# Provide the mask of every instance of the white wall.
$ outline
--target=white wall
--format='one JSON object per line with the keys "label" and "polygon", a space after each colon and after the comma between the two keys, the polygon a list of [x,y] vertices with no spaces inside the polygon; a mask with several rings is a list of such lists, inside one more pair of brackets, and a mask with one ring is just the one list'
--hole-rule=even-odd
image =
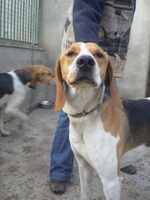
{"label": "white wall", "polygon": [[[55,71],[55,66],[56,60],[60,54],[61,43],[62,33],[63,28],[67,14],[68,9],[72,0],[41,0],[40,15],[40,23],[41,21],[40,28],[40,44],[45,50],[47,56],[46,59],[46,65],[51,67],[52,70]],[[52,102],[56,102],[55,101],[56,88],[51,86],[49,95]]]}
{"label": "white wall", "polygon": [[58,57],[60,53],[61,42],[62,36],[62,32],[65,21],[67,14],[68,9],[72,0],[42,0],[41,3],[41,25],[40,32],[41,38],[40,42],[43,48],[44,47],[46,49],[48,56],[48,60],[47,61],[49,66],[52,66],[52,68],[55,68],[55,62]]}
{"label": "white wall", "polygon": [[120,96],[124,98],[129,98],[133,99],[142,98],[146,96],[148,79],[149,65],[150,51],[149,46],[150,48],[150,0],[137,0],[136,11],[135,13],[131,31],[131,36],[129,45],[129,49],[127,57],[127,61],[125,69],[124,76],[122,79],[117,79],[117,82]]}

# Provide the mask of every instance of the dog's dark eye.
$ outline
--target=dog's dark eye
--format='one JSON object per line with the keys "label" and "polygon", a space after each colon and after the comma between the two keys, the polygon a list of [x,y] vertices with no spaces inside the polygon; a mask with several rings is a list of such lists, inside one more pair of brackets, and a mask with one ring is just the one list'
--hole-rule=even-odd
{"label": "dog's dark eye", "polygon": [[45,72],[41,72],[40,75],[43,76],[45,75]]}
{"label": "dog's dark eye", "polygon": [[69,56],[73,56],[75,54],[73,53],[75,52],[71,51],[66,55]]}
{"label": "dog's dark eye", "polygon": [[99,58],[103,58],[104,56],[99,52],[95,55]]}

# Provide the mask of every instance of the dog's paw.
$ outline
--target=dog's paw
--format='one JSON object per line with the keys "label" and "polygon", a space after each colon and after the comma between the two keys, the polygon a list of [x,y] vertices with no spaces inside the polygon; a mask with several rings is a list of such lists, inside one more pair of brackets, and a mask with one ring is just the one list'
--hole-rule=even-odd
{"label": "dog's paw", "polygon": [[7,131],[3,130],[1,130],[1,135],[4,137],[10,136],[11,133]]}
{"label": "dog's paw", "polygon": [[25,129],[24,128],[26,127],[28,120],[29,122],[29,117],[26,115],[25,114],[23,119],[22,117],[20,124],[19,123],[19,128]]}
{"label": "dog's paw", "polygon": [[28,121],[29,119],[30,118],[26,115],[23,115],[21,121],[21,123],[24,123]]}

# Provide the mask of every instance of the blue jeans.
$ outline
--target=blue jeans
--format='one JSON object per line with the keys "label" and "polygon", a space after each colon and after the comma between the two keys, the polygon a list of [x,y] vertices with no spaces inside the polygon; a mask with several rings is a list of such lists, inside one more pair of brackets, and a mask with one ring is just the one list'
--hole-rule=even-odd
{"label": "blue jeans", "polygon": [[[69,119],[66,113],[62,111],[60,111],[58,122],[58,123],[56,127],[56,131],[54,137],[54,139],[52,145],[51,155],[50,161],[51,159],[50,168],[50,179],[55,179],[67,181],[69,180],[72,172],[73,167],[74,155],[71,149],[69,139]],[[105,88],[105,93],[110,96],[110,92],[108,87]]]}
{"label": "blue jeans", "polygon": [[50,169],[50,178],[53,179],[63,180],[65,181],[69,180],[72,172],[73,167],[74,155],[71,149],[69,139],[69,119],[66,113],[62,111],[60,111],[57,127],[56,125],[56,131],[54,137],[53,144],[52,144]]}

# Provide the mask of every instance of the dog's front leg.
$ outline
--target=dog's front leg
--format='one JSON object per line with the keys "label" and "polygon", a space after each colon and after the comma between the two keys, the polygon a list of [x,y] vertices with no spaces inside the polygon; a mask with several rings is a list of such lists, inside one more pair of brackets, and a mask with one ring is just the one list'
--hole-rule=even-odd
{"label": "dog's front leg", "polygon": [[88,163],[82,156],[77,156],[79,157],[76,157],[78,163],[79,173],[80,179],[81,195],[81,200],[88,200],[90,199],[91,189],[92,174],[93,170],[92,168]]}
{"label": "dog's front leg", "polygon": [[4,130],[3,127],[3,123],[4,125],[3,120],[3,114],[4,108],[0,108],[0,132],[2,136],[9,136],[10,134],[10,132]]}
{"label": "dog's front leg", "polygon": [[118,175],[114,180],[110,180],[108,176],[107,178],[105,177],[101,177],[102,185],[103,183],[103,188],[106,200],[120,200],[121,193],[121,189],[122,177],[118,177]]}
{"label": "dog's front leg", "polygon": [[21,121],[21,127],[24,123],[24,121],[25,123],[28,119],[27,115],[20,111],[19,108],[19,107],[23,100],[24,96],[20,97],[19,99],[15,99],[15,102],[13,99],[12,102],[7,105],[5,109],[5,112],[8,113],[9,113],[14,116],[20,119]]}

